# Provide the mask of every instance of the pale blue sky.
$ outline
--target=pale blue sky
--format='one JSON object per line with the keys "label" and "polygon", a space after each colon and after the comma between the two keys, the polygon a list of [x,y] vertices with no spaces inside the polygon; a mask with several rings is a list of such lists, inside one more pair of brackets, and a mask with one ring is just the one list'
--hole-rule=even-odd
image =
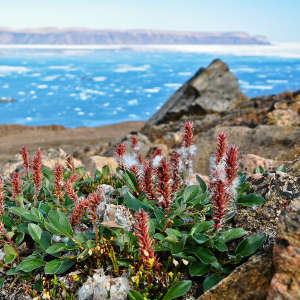
{"label": "pale blue sky", "polygon": [[245,31],[255,35],[266,35],[271,41],[290,42],[300,42],[300,0],[112,0],[108,1],[100,0],[0,0],[0,27],[6,26],[15,28],[38,27],[86,27],[98,29],[158,29],[204,31]]}

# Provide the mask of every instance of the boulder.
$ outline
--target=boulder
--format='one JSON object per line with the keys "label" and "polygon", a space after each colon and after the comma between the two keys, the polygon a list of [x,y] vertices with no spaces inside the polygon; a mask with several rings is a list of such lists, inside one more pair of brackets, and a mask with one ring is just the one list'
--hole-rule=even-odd
{"label": "boulder", "polygon": [[107,165],[108,165],[111,171],[112,172],[116,172],[116,168],[118,167],[118,164],[114,157],[107,157],[96,155],[92,156],[87,160],[87,161],[85,165],[86,169],[91,175],[93,174],[95,169],[97,169],[101,171],[104,166]]}
{"label": "boulder", "polygon": [[206,68],[202,68],[180,88],[175,93],[162,107],[157,113],[152,116],[145,126],[149,126],[156,125],[179,119],[189,118],[191,116],[200,116],[212,113],[220,113],[232,110],[239,104],[244,101],[248,100],[248,97],[240,90],[237,78],[230,72],[227,64],[217,58]]}
{"label": "boulder", "polygon": [[242,154],[239,160],[239,170],[246,173],[254,173],[257,167],[259,166],[263,167],[264,171],[267,172],[271,171],[281,166],[285,166],[291,162],[282,161],[278,161],[271,159],[267,159],[257,155],[251,154]]}
{"label": "boulder", "polygon": [[278,232],[273,250],[273,257],[275,269],[275,274],[272,280],[267,300],[277,299],[278,300],[287,300],[291,299],[295,300],[300,299],[300,225],[300,197],[299,197],[288,207],[287,207],[281,216],[278,228]]}
{"label": "boulder", "polygon": [[215,286],[200,296],[197,300],[219,300],[223,299],[238,300],[264,300],[268,294],[269,285],[272,278],[273,272],[272,255],[269,253],[261,253],[253,256],[246,262],[234,270],[230,275],[225,278]]}

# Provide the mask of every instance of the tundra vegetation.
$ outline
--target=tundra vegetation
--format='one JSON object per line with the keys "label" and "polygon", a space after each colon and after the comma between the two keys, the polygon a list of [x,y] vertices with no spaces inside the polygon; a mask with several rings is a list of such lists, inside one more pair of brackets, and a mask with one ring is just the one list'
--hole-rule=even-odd
{"label": "tundra vegetation", "polygon": [[182,148],[167,157],[163,157],[161,149],[157,148],[151,157],[146,159],[141,156],[138,138],[133,137],[130,149],[120,142],[114,155],[120,167],[113,174],[107,165],[90,175],[82,168],[75,168],[72,157],[68,158],[65,166],[58,164],[52,170],[43,168],[41,151],[37,150],[31,163],[26,148],[21,149],[25,168],[21,173],[14,173],[10,179],[0,179],[0,287],[5,287],[8,281],[11,289],[18,281],[30,299],[129,299],[133,300],[154,299],[171,300],[191,293],[197,296],[209,289],[229,274],[262,246],[266,238],[265,234],[250,234],[242,228],[235,228],[230,221],[240,205],[255,207],[264,204],[264,199],[255,194],[249,194],[249,186],[245,182],[245,176],[237,170],[238,150],[236,146],[228,146],[226,135],[221,132],[218,137],[215,155],[211,159],[211,172],[210,181],[207,185],[198,175],[193,183],[193,156],[196,150],[194,143],[193,124],[187,121],[182,132],[184,136]]}

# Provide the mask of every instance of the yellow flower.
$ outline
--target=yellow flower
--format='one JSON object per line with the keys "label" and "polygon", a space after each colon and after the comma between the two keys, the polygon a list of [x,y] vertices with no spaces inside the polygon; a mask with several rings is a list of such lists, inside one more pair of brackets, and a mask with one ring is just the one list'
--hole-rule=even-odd
{"label": "yellow flower", "polygon": [[73,280],[78,281],[80,280],[79,276],[77,274],[73,274],[73,276],[72,274]]}
{"label": "yellow flower", "polygon": [[168,274],[172,281],[174,275],[173,272],[169,272]]}

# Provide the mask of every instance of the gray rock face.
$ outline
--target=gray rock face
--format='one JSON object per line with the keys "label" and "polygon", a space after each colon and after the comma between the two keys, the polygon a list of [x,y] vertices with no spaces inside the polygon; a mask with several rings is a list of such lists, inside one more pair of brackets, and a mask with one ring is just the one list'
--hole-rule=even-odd
{"label": "gray rock face", "polygon": [[212,62],[207,68],[202,68],[189,80],[180,88],[175,93],[162,107],[157,113],[152,116],[145,126],[157,125],[163,123],[180,119],[188,118],[192,115],[193,117],[213,113],[227,112],[233,109],[242,102],[248,100],[248,97],[240,90],[237,78],[229,70],[227,64],[218,59]]}

